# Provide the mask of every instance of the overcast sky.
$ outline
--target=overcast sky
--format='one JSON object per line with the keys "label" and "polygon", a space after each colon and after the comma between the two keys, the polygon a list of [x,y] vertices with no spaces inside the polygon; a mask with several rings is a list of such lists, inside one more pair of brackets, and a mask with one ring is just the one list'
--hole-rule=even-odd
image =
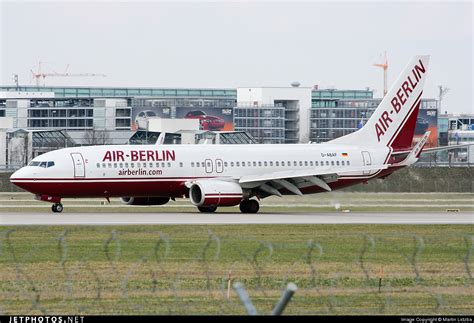
{"label": "overcast sky", "polygon": [[362,89],[369,87],[375,90],[375,96],[380,97],[383,92],[383,71],[371,65],[381,60],[381,54],[387,50],[389,63],[389,87],[411,56],[419,54],[431,54],[430,71],[425,86],[425,97],[438,97],[438,84],[451,88],[443,103],[443,109],[451,113],[458,112],[473,113],[473,44],[472,2],[341,2],[172,2],[53,2],[37,1],[33,2],[1,0],[0,85],[13,85],[12,74],[19,74],[20,84],[33,85],[30,69],[36,70],[39,61],[43,61],[43,72],[62,71],[70,63],[68,73],[105,73],[107,77],[85,78],[46,78],[46,85],[69,86],[173,87],[196,88],[205,87],[232,88],[247,86],[288,86],[293,81],[299,81],[304,86],[316,85],[341,89]]}

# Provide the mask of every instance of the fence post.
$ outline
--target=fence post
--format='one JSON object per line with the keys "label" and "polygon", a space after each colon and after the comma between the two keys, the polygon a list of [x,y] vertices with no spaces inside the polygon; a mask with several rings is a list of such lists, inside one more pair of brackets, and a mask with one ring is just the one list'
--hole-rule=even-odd
{"label": "fence post", "polygon": [[242,283],[238,282],[236,282],[233,286],[236,291],[246,310],[249,316],[250,315],[258,315],[256,308],[253,305],[249,297],[249,296],[244,288]]}
{"label": "fence post", "polygon": [[293,283],[289,283],[286,288],[279,301],[276,305],[272,312],[272,315],[281,315],[284,310],[289,302],[296,291],[297,290],[297,286]]}

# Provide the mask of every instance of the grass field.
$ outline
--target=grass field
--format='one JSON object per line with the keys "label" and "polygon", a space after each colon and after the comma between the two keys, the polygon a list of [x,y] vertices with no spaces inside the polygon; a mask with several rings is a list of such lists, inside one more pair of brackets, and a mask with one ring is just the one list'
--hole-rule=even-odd
{"label": "grass field", "polygon": [[[302,197],[297,196],[271,197],[261,200],[261,212],[339,212],[343,210],[370,212],[407,211],[413,212],[420,211],[445,211],[449,209],[459,209],[459,211],[474,211],[474,193],[374,193],[352,192],[331,192],[322,194],[306,195]],[[198,212],[188,199],[178,199],[162,206],[131,206],[123,205],[118,198],[112,198],[110,205],[103,199],[63,199],[64,212],[178,212]],[[28,193],[0,193],[0,212],[50,212],[51,204],[35,200],[33,195]],[[239,212],[238,207],[220,207],[217,212]]]}
{"label": "grass field", "polygon": [[[0,227],[0,314],[242,314],[246,313],[233,289],[227,300],[227,279],[230,271],[233,282],[243,282],[259,313],[269,314],[288,282],[293,282],[299,287],[284,314],[414,314],[419,315],[474,314],[473,273],[474,234],[472,225],[212,225],[206,226],[68,226]],[[379,293],[379,277],[383,278]]]}

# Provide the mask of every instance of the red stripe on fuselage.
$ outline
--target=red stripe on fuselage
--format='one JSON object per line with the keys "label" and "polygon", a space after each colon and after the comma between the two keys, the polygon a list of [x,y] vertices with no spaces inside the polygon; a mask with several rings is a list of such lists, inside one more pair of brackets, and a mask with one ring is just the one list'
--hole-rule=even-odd
{"label": "red stripe on fuselage", "polygon": [[61,197],[119,197],[127,196],[142,197],[167,196],[174,197],[179,197],[185,195],[188,189],[185,186],[184,181],[176,181],[171,180],[167,181],[134,181],[93,182],[84,181],[64,182],[39,182],[35,181],[29,182],[15,182],[16,185],[32,193],[36,194]]}

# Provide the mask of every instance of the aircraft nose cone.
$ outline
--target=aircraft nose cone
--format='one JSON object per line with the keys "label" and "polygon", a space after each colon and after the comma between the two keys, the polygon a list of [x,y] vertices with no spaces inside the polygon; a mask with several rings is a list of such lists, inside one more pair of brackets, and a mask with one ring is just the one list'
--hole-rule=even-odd
{"label": "aircraft nose cone", "polygon": [[13,181],[27,177],[26,175],[27,171],[25,168],[25,167],[22,168],[14,172],[10,177],[10,181],[13,182]]}

